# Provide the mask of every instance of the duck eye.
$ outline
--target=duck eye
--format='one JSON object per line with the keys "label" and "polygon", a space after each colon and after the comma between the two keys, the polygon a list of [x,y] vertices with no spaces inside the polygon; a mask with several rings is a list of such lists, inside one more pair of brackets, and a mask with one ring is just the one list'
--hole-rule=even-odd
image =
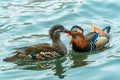
{"label": "duck eye", "polygon": [[63,28],[61,27],[58,29],[63,30]]}
{"label": "duck eye", "polygon": [[79,32],[77,28],[74,28],[72,31],[76,33],[78,33]]}
{"label": "duck eye", "polygon": [[76,34],[78,31],[75,30]]}
{"label": "duck eye", "polygon": [[60,27],[59,28],[54,31],[56,31],[60,32],[64,30],[64,28]]}

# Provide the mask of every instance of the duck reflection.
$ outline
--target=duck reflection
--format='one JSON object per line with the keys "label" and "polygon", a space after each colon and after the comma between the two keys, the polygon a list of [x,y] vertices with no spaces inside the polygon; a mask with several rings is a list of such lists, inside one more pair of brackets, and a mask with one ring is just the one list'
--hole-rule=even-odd
{"label": "duck reflection", "polygon": [[62,59],[64,58],[55,60],[54,64],[55,66],[53,69],[55,73],[54,74],[54,75],[60,77],[58,78],[62,79],[66,76],[68,75],[64,73],[71,68],[75,68],[87,65],[88,63],[88,62],[84,60],[87,59],[88,55],[88,53],[79,53],[72,51],[69,52],[71,53],[67,56],[65,57],[67,58]]}
{"label": "duck reflection", "polygon": [[65,72],[63,65],[62,67],[62,63],[67,59],[58,59],[54,62],[55,66],[53,69],[55,71],[54,75],[59,77],[59,78],[63,79],[66,75],[62,74]]}
{"label": "duck reflection", "polygon": [[72,59],[73,63],[71,67],[72,68],[74,68],[87,65],[88,63],[89,62],[84,60],[87,59],[87,58],[89,54],[90,53],[80,53],[79,51],[79,53],[72,51],[70,53],[69,59],[70,58],[71,61]]}

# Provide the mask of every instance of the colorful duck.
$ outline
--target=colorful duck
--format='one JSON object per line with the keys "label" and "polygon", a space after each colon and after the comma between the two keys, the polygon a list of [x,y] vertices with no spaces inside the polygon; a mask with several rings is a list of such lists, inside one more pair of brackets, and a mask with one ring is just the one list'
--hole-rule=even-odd
{"label": "colorful duck", "polygon": [[13,56],[5,58],[4,61],[14,61],[24,59],[35,59],[39,60],[37,59],[42,60],[40,59],[44,60],[53,58],[62,56],[66,54],[67,52],[66,46],[64,45],[60,38],[60,33],[62,32],[66,32],[67,30],[61,25],[54,25],[49,31],[49,35],[52,40],[52,43],[50,44],[46,43],[33,45],[22,48],[17,49],[17,50]]}
{"label": "colorful duck", "polygon": [[86,52],[94,50],[100,48],[104,47],[104,46],[109,40],[109,35],[108,35],[110,31],[111,27],[109,26],[108,26],[103,29],[97,28],[99,27],[94,26],[94,24],[92,24],[92,28],[91,32],[86,35],[82,34],[84,33],[84,31],[81,27],[76,25],[72,27],[70,31],[68,32],[72,37],[71,42],[70,40],[70,44],[72,44],[72,48],[74,51],[81,52]]}

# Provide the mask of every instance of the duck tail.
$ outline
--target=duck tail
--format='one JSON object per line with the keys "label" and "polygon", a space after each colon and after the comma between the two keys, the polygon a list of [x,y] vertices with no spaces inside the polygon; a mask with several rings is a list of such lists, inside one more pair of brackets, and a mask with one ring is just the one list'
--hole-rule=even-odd
{"label": "duck tail", "polygon": [[108,26],[102,29],[106,34],[110,34],[109,33],[111,29],[111,26]]}

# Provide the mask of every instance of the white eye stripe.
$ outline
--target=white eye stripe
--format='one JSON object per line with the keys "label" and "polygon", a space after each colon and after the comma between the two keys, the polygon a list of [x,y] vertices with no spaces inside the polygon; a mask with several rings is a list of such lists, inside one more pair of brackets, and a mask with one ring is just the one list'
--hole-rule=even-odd
{"label": "white eye stripe", "polygon": [[75,28],[72,30],[82,33],[82,30],[78,29],[79,28]]}
{"label": "white eye stripe", "polygon": [[61,31],[61,29],[56,29],[58,30],[54,30],[57,31]]}

